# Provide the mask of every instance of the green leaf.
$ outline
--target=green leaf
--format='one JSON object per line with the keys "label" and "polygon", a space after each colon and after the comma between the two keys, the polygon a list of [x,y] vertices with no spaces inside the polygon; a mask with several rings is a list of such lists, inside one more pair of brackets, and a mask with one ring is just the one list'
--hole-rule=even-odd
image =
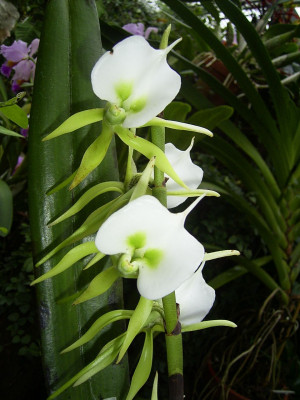
{"label": "green leaf", "polygon": [[98,356],[90,363],[74,376],[63,385],[57,390],[49,396],[47,400],[51,400],[54,399],[62,393],[72,385],[75,384],[79,385],[83,383],[83,382],[102,370],[112,363],[115,358],[124,339],[124,333],[112,340],[104,346]]}
{"label": "green leaf", "polygon": [[115,192],[124,193],[124,185],[120,182],[111,181],[107,182],[103,182],[96,185],[91,188],[84,193],[73,206],[50,224],[52,226],[72,216],[77,213],[96,197],[104,193],[111,192],[109,191]]}
{"label": "green leaf", "polygon": [[158,400],[158,373],[156,372],[153,384],[152,394],[151,396],[151,400]]}
{"label": "green leaf", "polygon": [[13,198],[12,193],[10,188],[5,181],[1,180],[0,181],[0,228],[1,226],[0,233],[0,237],[6,237],[9,232],[11,228],[13,217]]}
{"label": "green leaf", "polygon": [[10,136],[19,137],[23,139],[25,138],[20,134],[6,128],[0,125],[0,133]]}
{"label": "green leaf", "polygon": [[190,332],[194,331],[201,330],[213,327],[223,326],[235,328],[238,326],[236,324],[230,321],[226,320],[211,320],[209,321],[203,321],[199,323],[194,324],[185,326],[183,326],[181,330],[183,333],[186,332]]}
{"label": "green leaf", "polygon": [[[46,194],[57,182],[61,182],[75,171],[85,150],[99,135],[99,125],[94,124],[83,127],[76,134],[64,135],[53,140],[42,142],[42,138],[71,116],[81,111],[105,106],[94,94],[91,85],[90,72],[102,53],[100,38],[99,22],[94,0],[50,0],[47,4],[43,19],[44,25],[39,48],[30,121],[29,144],[29,202],[34,261],[38,260],[45,254],[70,237],[82,222],[77,216],[53,227],[48,227],[47,223],[71,207],[83,191],[100,182],[118,180],[118,172],[115,161],[115,149],[113,140],[100,169],[91,173],[81,186],[72,193],[64,188],[50,196]],[[71,307],[71,299],[58,304],[58,299],[66,299],[78,291],[92,279],[97,271],[91,269],[82,274],[83,262],[79,260],[75,265],[56,278],[45,281],[36,286],[40,319],[42,321],[41,342],[44,366],[47,370],[46,385],[52,393],[85,366],[85,359],[80,348],[61,356],[61,350],[77,339],[88,322],[102,309],[122,308],[122,284],[121,279],[108,291],[100,297],[75,307]],[[126,360],[122,366],[108,366],[94,378],[76,388],[72,388],[59,396],[60,400],[79,400],[102,396],[106,398],[114,396],[119,398],[126,389],[128,380]],[[112,325],[110,332],[100,333],[99,341],[108,341],[120,334],[124,328],[123,323]],[[66,251],[58,255],[54,254],[41,268],[43,274],[59,263]],[[87,241],[93,240],[88,229],[77,235]],[[86,350],[90,356],[95,344],[93,340],[86,344]],[[86,207],[86,217],[94,210],[89,203]],[[114,195],[107,192],[106,201],[112,200]],[[100,197],[96,207],[100,208],[104,203]],[[110,379],[113,374],[114,382]]]}
{"label": "green leaf", "polygon": [[125,338],[119,354],[117,362],[119,363],[124,356],[128,348],[136,336],[140,331],[143,327],[147,320],[151,312],[153,304],[153,301],[145,298],[141,296],[138,304],[131,318],[130,319]]}
{"label": "green leaf", "polygon": [[[97,364],[92,368],[91,368],[75,382],[74,386],[77,386],[83,383],[94,375],[99,372],[114,361],[118,353],[124,339],[125,332],[117,338],[113,340],[106,344],[99,354],[97,358]],[[102,361],[100,364],[100,360]]]}
{"label": "green leaf", "polygon": [[104,113],[104,109],[100,108],[95,109],[87,110],[76,113],[66,120],[57,128],[43,139],[43,141],[49,140],[62,135],[72,132],[85,126],[97,122],[102,121]]}
{"label": "green leaf", "polygon": [[72,304],[76,305],[86,301],[98,296],[106,292],[120,276],[119,271],[113,266],[112,266],[98,274],[90,283],[88,287]]}
{"label": "green leaf", "polygon": [[113,137],[113,131],[111,127],[104,122],[103,122],[101,134],[95,140],[88,148],[85,152],[80,165],[75,176],[73,181],[69,189],[71,190],[75,187],[93,171],[103,160],[105,156],[110,144]]}
{"label": "green leaf", "polygon": [[174,170],[164,153],[156,146],[150,142],[140,137],[136,136],[130,131],[124,128],[119,125],[114,127],[115,131],[123,142],[127,145],[131,147],[145,156],[149,159],[155,156],[155,164],[157,168],[164,172],[178,184],[186,189],[188,189],[184,183],[179,177]]}
{"label": "green leaf", "polygon": [[10,106],[15,104],[19,102],[26,94],[26,92],[19,92],[16,96],[10,99],[3,102],[0,102],[0,108]]}
{"label": "green leaf", "polygon": [[62,259],[59,263],[46,273],[34,280],[31,284],[32,285],[36,284],[59,274],[74,265],[78,261],[88,255],[99,252],[94,242],[85,242],[78,245],[69,251]]}
{"label": "green leaf", "polygon": [[17,104],[6,107],[1,107],[0,112],[4,115],[10,120],[21,127],[25,129],[28,128],[28,120],[27,115],[24,110],[17,105],[15,105]]}
{"label": "green leaf", "polygon": [[134,311],[128,310],[115,310],[107,313],[98,318],[83,336],[71,345],[61,352],[64,353],[71,351],[78,347],[83,345],[92,339],[106,326],[116,321],[124,319],[129,319],[132,315]]}
{"label": "green leaf", "polygon": [[153,355],[153,338],[152,331],[147,330],[145,335],[145,339],[144,344],[141,355],[139,361],[132,378],[130,387],[129,392],[125,400],[133,400],[135,396],[148,379],[151,371]]}

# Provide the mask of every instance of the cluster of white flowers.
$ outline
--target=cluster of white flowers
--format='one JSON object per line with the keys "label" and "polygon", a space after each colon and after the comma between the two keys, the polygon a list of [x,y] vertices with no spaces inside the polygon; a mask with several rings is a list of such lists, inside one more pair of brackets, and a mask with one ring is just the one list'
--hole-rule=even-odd
{"label": "cluster of white flowers", "polygon": [[[98,249],[103,253],[109,255],[118,255],[119,259],[117,266],[122,276],[135,274],[137,278],[137,287],[142,296],[149,299],[159,299],[176,290],[177,300],[180,304],[180,321],[185,324],[192,324],[200,322],[212,307],[215,297],[215,292],[205,281],[202,275],[204,248],[184,227],[185,219],[199,199],[184,212],[175,214],[166,209],[156,198],[146,195],[136,199],[109,217],[99,229],[95,242]],[[96,64],[92,72],[92,84],[95,94],[100,98],[106,100],[123,115],[123,128],[135,128],[145,125],[164,109],[174,98],[179,91],[181,83],[180,76],[167,64],[166,56],[178,41],[163,50],[154,50],[142,36],[132,36],[117,44],[112,50],[105,53]],[[174,170],[191,190],[199,187],[204,173],[200,167],[192,163],[190,156],[191,145],[186,151],[180,151],[173,144],[167,143],[165,152]],[[181,196],[168,196],[168,208],[173,208],[184,202],[186,198]],[[175,191],[182,188],[174,181],[169,178],[166,184],[168,190]]]}

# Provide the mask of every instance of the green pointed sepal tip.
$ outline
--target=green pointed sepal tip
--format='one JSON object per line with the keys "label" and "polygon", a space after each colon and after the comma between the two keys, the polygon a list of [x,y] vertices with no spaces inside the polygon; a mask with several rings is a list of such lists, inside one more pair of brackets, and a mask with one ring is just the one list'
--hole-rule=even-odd
{"label": "green pointed sepal tip", "polygon": [[227,327],[236,328],[237,326],[234,322],[226,320],[213,320],[209,321],[203,321],[198,323],[185,326],[183,325],[181,329],[181,332],[189,332],[206,329],[208,328],[222,326]]}
{"label": "green pointed sepal tip", "polygon": [[100,295],[106,292],[120,276],[119,271],[113,266],[112,266],[98,274],[90,283],[87,289],[74,301],[73,305],[76,305],[91,299]]}
{"label": "green pointed sepal tip", "polygon": [[93,266],[98,262],[103,259],[103,258],[107,256],[106,255],[100,252],[98,252],[89,262],[83,269],[84,270],[86,270]]}
{"label": "green pointed sepal tip", "polygon": [[113,131],[110,125],[103,122],[102,127],[102,131],[100,135],[96,139],[87,149],[84,154],[80,165],[73,181],[69,188],[69,191],[73,189],[83,181],[94,169],[100,165],[104,158],[107,152],[109,146],[111,142],[113,135]]}
{"label": "green pointed sepal tip", "polygon": [[213,137],[213,133],[209,130],[203,127],[177,121],[164,120],[164,119],[157,117],[156,117],[151,120],[145,124],[144,123],[143,127],[154,126],[159,126],[171,129],[181,130],[194,132],[197,133],[204,134],[208,136]]}
{"label": "green pointed sepal tip", "polygon": [[156,371],[154,380],[153,385],[152,391],[151,400],[158,400],[158,372]]}
{"label": "green pointed sepal tip", "polygon": [[63,272],[69,268],[73,265],[78,261],[88,255],[98,252],[98,250],[95,245],[95,242],[87,242],[80,244],[74,248],[69,251],[62,259],[59,263],[50,270],[38,278],[31,282],[31,286],[41,282],[47,279],[55,276]]}
{"label": "green pointed sepal tip", "polygon": [[171,29],[172,27],[170,23],[164,31],[161,40],[159,48],[162,49],[164,49],[168,47],[169,38],[171,31]]}
{"label": "green pointed sepal tip", "polygon": [[89,364],[80,371],[63,385],[50,395],[46,400],[53,400],[71,386],[77,386],[84,382],[91,377],[105,368],[112,363],[115,359],[124,340],[125,333],[121,334],[121,335],[107,343],[102,349],[96,358]]}
{"label": "green pointed sepal tip", "polygon": [[46,141],[54,138],[74,131],[82,127],[102,120],[104,115],[104,108],[95,108],[97,109],[92,109],[79,112],[71,116],[66,120],[52,132],[48,135],[41,140]]}
{"label": "green pointed sepal tip", "polygon": [[132,310],[114,310],[109,312],[108,312],[97,319],[93,324],[87,331],[86,333],[82,335],[79,339],[62,351],[61,354],[63,354],[73,350],[78,347],[83,345],[91,340],[104,328],[108,325],[114,322],[124,319],[128,319],[132,316],[133,312]]}
{"label": "green pointed sepal tip", "polygon": [[218,192],[210,190],[204,189],[197,189],[193,190],[185,190],[171,191],[167,191],[167,196],[175,196],[190,197],[194,197],[203,196],[201,195],[209,196],[220,197],[220,194]]}
{"label": "green pointed sepal tip", "polygon": [[135,187],[131,197],[130,200],[131,201],[146,194],[148,190],[149,186],[149,182],[152,176],[155,163],[155,157],[152,157],[143,172],[138,182]]}
{"label": "green pointed sepal tip", "polygon": [[153,301],[145,298],[141,296],[138,304],[131,318],[130,319],[125,338],[118,357],[117,362],[118,363],[121,361],[130,345],[134,339],[141,330],[146,322],[152,310]]}
{"label": "green pointed sepal tip", "polygon": [[115,132],[117,133],[120,138],[126,145],[131,147],[142,154],[150,160],[153,157],[155,157],[155,166],[160,170],[168,175],[172,179],[181,186],[187,190],[190,190],[186,185],[180,178],[174,170],[168,159],[162,150],[157,146],[147,140],[135,135],[129,130],[119,125],[114,127]]}
{"label": "green pointed sepal tip", "polygon": [[50,227],[55,225],[74,215],[80,211],[90,202],[95,198],[100,195],[108,192],[117,192],[123,194],[124,192],[124,184],[121,182],[109,181],[107,182],[103,182],[93,186],[82,195],[67,211],[47,225]]}
{"label": "green pointed sepal tip", "polygon": [[145,334],[145,339],[144,344],[140,358],[137,366],[135,370],[132,378],[130,388],[126,400],[133,400],[136,395],[141,388],[147,381],[150,375],[152,365],[153,357],[153,336],[151,330],[147,330]]}
{"label": "green pointed sepal tip", "polygon": [[221,250],[223,251],[218,251],[209,253],[205,253],[203,262],[204,261],[209,261],[215,259],[232,256],[239,256],[240,254],[240,252],[236,250]]}

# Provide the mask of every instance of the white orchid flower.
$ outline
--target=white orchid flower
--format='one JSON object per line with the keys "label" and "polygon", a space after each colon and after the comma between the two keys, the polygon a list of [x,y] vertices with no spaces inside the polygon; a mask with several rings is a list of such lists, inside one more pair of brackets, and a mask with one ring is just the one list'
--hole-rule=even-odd
{"label": "white orchid flower", "polygon": [[179,39],[165,49],[161,49],[157,50],[151,47],[144,37],[140,36],[132,36],[116,44],[111,51],[106,52],[98,61],[94,67],[91,76],[92,86],[95,93],[100,99],[106,100],[114,106],[125,111],[125,118],[122,125],[127,128],[135,128],[144,125],[162,111],[175,97],[179,91],[181,84],[181,78],[167,63],[166,58],[171,49],[178,43]]}
{"label": "white orchid flower", "polygon": [[187,279],[192,275],[204,258],[204,248],[196,239],[185,230],[184,223],[187,216],[201,198],[197,199],[188,209],[181,213],[173,214],[166,209],[157,199],[151,196],[145,195],[134,200],[108,218],[100,228],[96,236],[95,243],[97,248],[103,253],[109,255],[118,255],[118,268],[122,276],[137,276],[137,286],[141,296],[152,300],[162,298],[176,289]]}
{"label": "white orchid flower", "polygon": [[206,283],[202,275],[203,263],[200,268],[175,291],[176,297],[176,302],[179,303],[180,311],[179,319],[182,325],[185,326],[195,324],[201,322],[209,312],[212,307],[215,300],[215,290]]}
{"label": "white orchid flower", "polygon": [[[194,138],[189,147],[184,151],[179,150],[171,143],[167,143],[165,146],[165,153],[173,168],[178,175],[191,190],[197,189],[201,182],[203,177],[203,170],[198,166],[193,163],[190,156],[190,152],[192,148],[194,143]],[[167,208],[173,208],[183,203],[187,198],[183,196],[167,196]],[[175,191],[182,190],[182,187],[175,182],[174,180],[168,177],[169,178],[166,184],[167,191]]]}

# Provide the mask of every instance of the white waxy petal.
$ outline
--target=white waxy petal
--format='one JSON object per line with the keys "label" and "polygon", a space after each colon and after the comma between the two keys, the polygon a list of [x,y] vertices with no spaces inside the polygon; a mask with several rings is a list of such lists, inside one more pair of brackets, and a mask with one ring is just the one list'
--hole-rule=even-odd
{"label": "white waxy petal", "polygon": [[141,234],[136,237],[136,241],[142,241],[142,236],[144,235],[146,242],[140,247],[155,248],[167,241],[169,236],[174,230],[178,230],[181,223],[175,214],[171,214],[166,208],[161,205],[159,201],[152,196],[147,195],[138,198],[110,216],[100,228],[96,236],[95,243],[99,250],[105,254],[112,255],[122,253],[127,253],[131,248],[128,238],[138,234]]}
{"label": "white waxy petal", "polygon": [[158,299],[172,292],[191,276],[202,261],[204,256],[204,248],[195,238],[186,231],[183,225],[185,217],[180,214],[173,214],[160,204],[158,200],[151,196],[143,196],[131,202],[108,218],[98,231],[95,241],[97,247],[102,253],[111,255],[116,254],[132,254],[137,249],[142,255],[137,259],[131,261],[138,263],[139,271],[137,286],[141,295],[149,299]]}
{"label": "white waxy petal", "polygon": [[205,317],[208,313],[212,307],[215,299],[215,290],[206,283],[202,275],[202,268],[198,268],[200,269],[195,273],[179,287],[176,291],[176,300],[180,307],[180,314],[179,319],[181,323],[185,326],[201,322]]}
{"label": "white waxy petal", "polygon": [[156,269],[153,268],[141,267],[139,273],[137,285],[138,285],[138,289],[142,296],[153,300],[161,298],[174,291],[186,280],[192,275],[202,261],[204,254],[204,249],[202,245],[182,227],[180,230],[170,233],[169,240],[168,242],[163,244],[166,246],[164,256],[159,265]]}
{"label": "white waxy petal", "polygon": [[132,36],[122,41],[115,46],[111,52],[106,52],[98,61],[94,67],[91,76],[93,89],[96,95],[102,99],[118,105],[126,110],[128,115],[123,123],[123,127],[132,128],[139,127],[147,122],[161,112],[174,98],[177,94],[180,88],[181,82],[180,76],[167,65],[166,57],[170,47],[164,50],[157,50],[151,47],[147,41],[142,36]]}
{"label": "white waxy petal", "polygon": [[[185,151],[178,150],[172,143],[167,143],[165,147],[165,153],[167,157],[175,171],[178,175],[190,189],[197,189],[201,182],[203,177],[203,170],[198,166],[193,163],[190,156],[190,151],[193,144],[193,140],[191,144]],[[168,196],[167,200],[167,204],[168,208],[173,208],[183,203],[187,198],[183,196]],[[176,182],[169,178],[166,184],[167,190],[172,191],[183,190]]]}

